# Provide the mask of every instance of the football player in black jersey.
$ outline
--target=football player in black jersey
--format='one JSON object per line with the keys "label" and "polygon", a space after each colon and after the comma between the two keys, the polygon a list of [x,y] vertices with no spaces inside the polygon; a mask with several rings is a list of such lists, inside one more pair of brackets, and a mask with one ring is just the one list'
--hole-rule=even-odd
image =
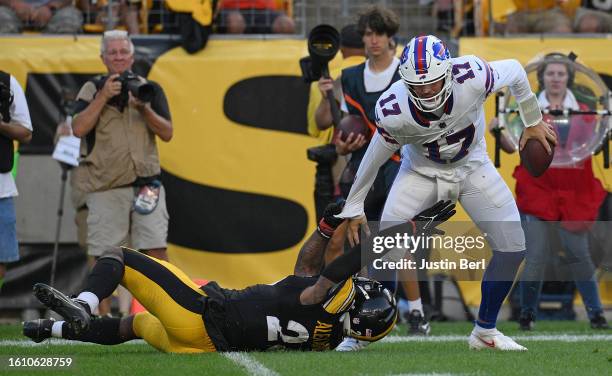
{"label": "football player in black jersey", "polygon": [[[394,326],[397,315],[395,301],[389,292],[376,281],[350,277],[375,257],[382,257],[369,251],[363,260],[359,249],[340,255],[324,266],[325,250],[333,235],[344,237],[347,225],[335,215],[341,211],[341,205],[333,204],[328,207],[318,227],[300,250],[294,270],[294,274],[272,285],[254,285],[241,290],[224,289],[213,281],[201,287],[190,280],[185,273],[173,265],[125,247],[111,247],[98,261],[88,278],[85,289],[75,298],[70,298],[52,287],[39,283],[34,286],[34,293],[43,304],[63,317],[65,321],[42,319],[24,322],[23,333],[37,343],[52,337],[109,345],[122,343],[134,339],[141,338],[160,351],[178,353],[195,353],[221,351],[261,351],[278,348],[301,350],[329,350],[335,348],[345,335],[368,341],[375,341],[385,336]],[[111,294],[118,284],[123,284],[148,311],[123,318],[99,317],[91,316],[99,301]],[[416,216],[414,220],[388,231],[401,231],[410,234],[438,231],[436,227],[454,214],[454,203],[440,202]]]}

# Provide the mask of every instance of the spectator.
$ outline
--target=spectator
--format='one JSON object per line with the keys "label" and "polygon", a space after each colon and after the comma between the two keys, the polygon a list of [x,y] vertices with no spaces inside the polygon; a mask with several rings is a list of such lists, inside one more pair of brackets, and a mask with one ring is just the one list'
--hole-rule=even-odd
{"label": "spectator", "polygon": [[507,20],[506,29],[506,33],[570,33],[573,31],[572,22],[568,14],[572,14],[571,3],[567,0],[539,0],[534,2],[533,0],[514,0],[517,11],[509,15]]}
{"label": "spectator", "polygon": [[139,0],[100,1],[86,0],[79,0],[79,6],[85,15],[86,24],[94,24],[102,26],[106,30],[111,30],[118,26],[124,26],[130,35],[140,34],[139,16],[139,12],[141,4]]}
{"label": "spectator", "polygon": [[0,33],[19,33],[25,28],[41,31],[45,33],[60,34],[71,34],[78,33],[82,30],[83,20],[82,13],[72,5],[72,1],[68,0],[0,0]]}
{"label": "spectator", "polygon": [[134,80],[151,83],[154,94],[149,104],[134,97],[120,78],[129,73],[134,62],[134,46],[125,31],[112,30],[104,33],[101,46],[101,56],[109,75],[86,82],[77,96],[76,114],[72,123],[74,135],[82,139],[84,155],[79,168],[75,170],[75,182],[86,194],[86,202],[89,212],[87,219],[88,232],[87,243],[89,255],[97,256],[110,245],[118,246],[126,243],[128,238],[134,248],[143,250],[148,255],[166,260],[166,241],[168,222],[164,188],[160,180],[160,165],[155,136],[166,142],[172,138],[173,129],[164,90],[156,83],[137,76]]}
{"label": "spectator", "polygon": [[32,138],[32,126],[27,104],[23,90],[15,78],[7,73],[0,71],[0,290],[4,281],[7,263],[19,261],[19,253],[16,230],[16,218],[13,197],[17,196],[18,192],[11,172],[13,165],[14,140],[27,144]]}
{"label": "spectator", "polygon": [[612,1],[583,0],[580,8],[577,9],[574,24],[575,31],[579,33],[612,33]]}
{"label": "spectator", "polygon": [[283,34],[291,34],[295,32],[295,22],[278,7],[278,2],[274,0],[220,0],[218,7],[217,24],[218,26],[217,31],[221,33],[240,34],[266,34],[270,33]]}
{"label": "spectator", "polygon": [[[519,320],[521,330],[531,330],[534,326],[541,293],[543,275],[550,253],[548,238],[545,234],[550,230],[557,233],[566,252],[573,261],[569,266],[576,284],[585,304],[592,328],[601,329],[609,327],[604,317],[595,278],[594,266],[590,257],[588,237],[588,221],[594,221],[606,194],[599,180],[593,176],[590,157],[574,168],[550,167],[541,177],[533,178],[522,165],[516,167],[513,176],[517,179],[516,189],[517,203],[524,225],[527,252],[525,267],[520,285],[521,299],[521,312]],[[575,70],[572,62],[562,54],[554,53],[546,56],[544,62],[539,65],[537,72],[541,92],[537,98],[541,109],[560,109],[589,110],[588,106],[579,102],[570,89],[574,80]],[[592,116],[579,115],[572,118],[569,130],[562,131],[560,127],[556,129],[559,142],[558,147],[563,148],[582,138],[585,131],[592,131],[592,125],[595,120]],[[510,153],[516,151],[502,133],[502,148]],[[545,116],[545,120],[552,121],[551,116]],[[547,221],[561,221],[558,223],[547,223]]]}
{"label": "spectator", "polygon": [[446,36],[450,36],[452,38],[457,38],[463,35],[474,35],[473,4],[465,4],[465,0],[436,0],[433,4],[432,11],[433,15],[437,20],[437,31]]}

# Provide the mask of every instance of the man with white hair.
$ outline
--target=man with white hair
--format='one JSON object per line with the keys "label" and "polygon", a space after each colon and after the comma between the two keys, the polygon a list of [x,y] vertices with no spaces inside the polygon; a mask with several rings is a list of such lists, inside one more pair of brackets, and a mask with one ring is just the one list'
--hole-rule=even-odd
{"label": "man with white hair", "polygon": [[167,260],[166,245],[168,217],[165,201],[165,192],[160,179],[160,165],[156,141],[156,136],[165,142],[171,141],[173,130],[168,104],[163,90],[157,83],[145,79],[131,72],[134,61],[134,46],[126,31],[113,30],[104,33],[101,44],[101,58],[108,71],[107,75],[95,78],[85,83],[77,96],[76,112],[72,125],[74,135],[82,139],[81,152],[81,164],[75,171],[76,185],[87,194],[86,203],[89,209],[87,245],[89,254],[97,257],[110,246],[125,245],[129,239],[131,245],[135,248],[144,250],[148,255]]}

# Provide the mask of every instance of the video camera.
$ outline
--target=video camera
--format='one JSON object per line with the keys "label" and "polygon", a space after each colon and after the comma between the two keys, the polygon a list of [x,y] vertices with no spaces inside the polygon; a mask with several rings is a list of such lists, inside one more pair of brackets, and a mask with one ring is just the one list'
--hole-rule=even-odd
{"label": "video camera", "polygon": [[313,28],[309,34],[308,41],[308,46],[309,56],[300,59],[300,65],[302,72],[302,77],[307,84],[319,80],[322,76],[329,77],[329,73],[328,62],[334,58],[340,47],[340,34],[333,26],[322,24]]}
{"label": "video camera", "polygon": [[[142,101],[148,103],[152,101],[155,93],[153,85],[147,82],[143,82],[139,76],[128,70],[123,72],[120,76],[115,79],[115,81],[119,81],[122,85],[121,92],[117,95],[109,100],[109,104],[117,107],[122,112],[129,100],[129,96],[128,92],[131,92],[133,96]],[[100,87],[103,87],[109,76],[105,76],[100,83]]]}

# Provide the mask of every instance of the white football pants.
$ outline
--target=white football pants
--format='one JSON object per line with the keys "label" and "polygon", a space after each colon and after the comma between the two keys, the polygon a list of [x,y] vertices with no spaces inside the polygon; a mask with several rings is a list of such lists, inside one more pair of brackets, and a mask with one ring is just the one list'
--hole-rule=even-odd
{"label": "white football pants", "polygon": [[525,237],[521,226],[519,212],[512,194],[508,187],[491,162],[489,161],[470,173],[463,182],[450,182],[422,175],[410,169],[400,169],[391,189],[382,213],[381,222],[400,222],[410,219],[423,210],[433,205],[439,200],[451,200],[455,202],[459,201],[472,220],[486,236],[491,248],[496,251],[509,252],[521,251],[525,250]]}

